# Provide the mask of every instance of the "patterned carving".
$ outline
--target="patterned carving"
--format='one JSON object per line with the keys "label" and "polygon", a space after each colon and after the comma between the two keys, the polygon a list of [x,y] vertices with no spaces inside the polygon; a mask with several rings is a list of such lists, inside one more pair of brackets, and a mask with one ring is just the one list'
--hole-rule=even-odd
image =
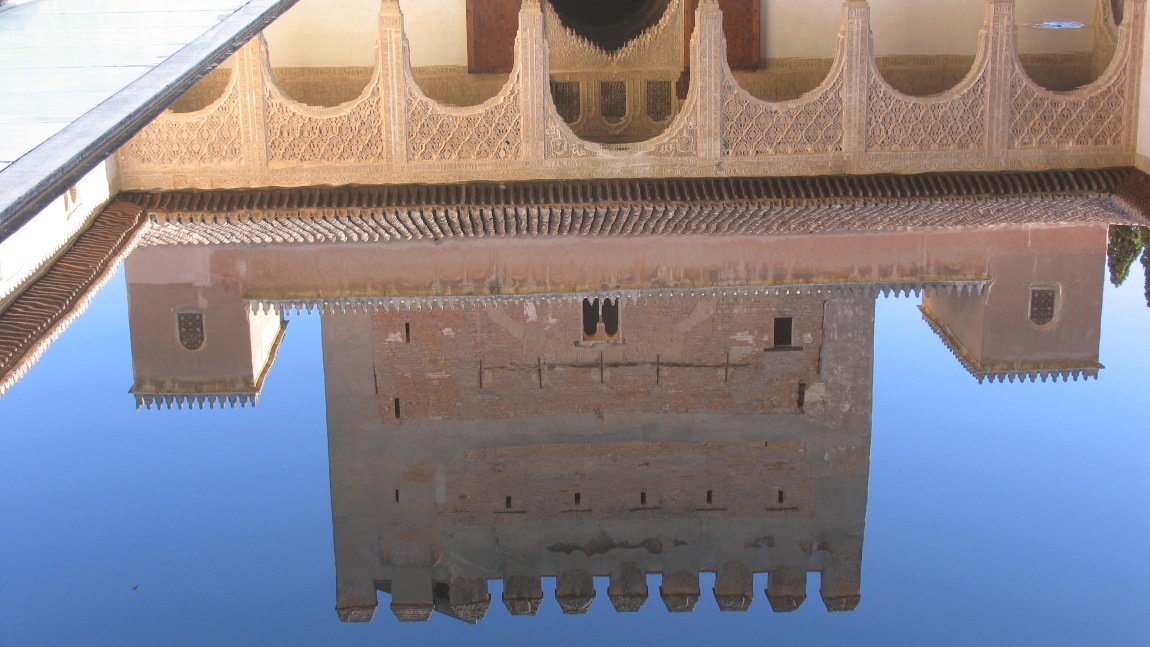
{"label": "patterned carving", "polygon": [[581,115],[581,94],[579,82],[556,82],[551,82],[552,97],[559,115],[568,124],[577,122]]}
{"label": "patterned carving", "polygon": [[1056,305],[1058,292],[1058,288],[1031,288],[1029,315],[1030,321],[1038,326],[1044,326],[1050,324],[1054,319],[1056,311]]}
{"label": "patterned carving", "polygon": [[600,81],[600,115],[609,123],[619,123],[627,116],[627,84],[623,81]]}
{"label": "patterned carving", "polygon": [[985,77],[981,76],[966,89],[949,96],[929,99],[912,99],[892,91],[877,73],[872,73],[868,91],[866,146],[868,150],[904,152],[946,150],[968,150],[984,148],[986,141],[985,99],[986,87]]}
{"label": "patterned carving", "polygon": [[579,139],[562,121],[549,117],[547,123],[545,134],[545,156],[550,159],[566,159],[596,157],[596,153],[592,149],[592,145]]}
{"label": "patterned carving", "polygon": [[829,86],[816,96],[808,100],[785,104],[770,104],[756,100],[740,88],[728,76],[723,85],[724,102],[722,107],[723,121],[722,137],[725,154],[733,156],[754,156],[778,154],[842,152],[843,128],[843,83],[841,71]]}
{"label": "patterned carving", "polygon": [[193,312],[179,312],[176,314],[177,318],[177,327],[179,340],[182,346],[189,351],[194,351],[198,350],[203,346],[205,339],[203,317],[203,313],[197,311]]}
{"label": "patterned carving", "polygon": [[236,87],[237,72],[233,71],[231,81],[225,94],[217,102],[198,112],[181,114],[163,113],[139,132],[127,145],[126,166],[167,166],[186,167],[226,165],[241,162],[244,153],[243,126],[241,115],[241,94]]}
{"label": "patterned carving", "polygon": [[1044,90],[1018,73],[1012,74],[1010,86],[1011,121],[1011,148],[1087,146],[1119,146],[1123,144],[1126,127],[1125,123],[1127,75],[1125,61],[1117,68],[1119,72],[1107,81],[1075,93],[1057,94]]}
{"label": "patterned carving", "polygon": [[[544,44],[542,23],[554,16],[548,6],[526,1],[520,20],[527,28],[518,43],[519,68],[495,97],[476,107],[452,108],[429,98],[408,66],[396,2],[381,5],[379,70],[360,100],[328,109],[301,105],[282,94],[256,41],[242,49],[224,95],[200,112],[162,115],[119,150],[121,187],[130,190],[384,183],[390,184],[580,178],[799,175],[1105,167],[1131,163],[1136,76],[1143,44],[1145,2],[1132,3],[1112,64],[1095,83],[1069,93],[1052,92],[1031,81],[1036,61],[1065,77],[1089,67],[1092,54],[1018,56],[1014,48],[1012,4],[990,2],[982,74],[944,95],[920,99],[903,96],[875,78],[866,25],[869,11],[865,3],[847,3],[841,48],[835,59],[740,75],[739,79],[757,79],[765,74],[799,74],[813,82],[822,68],[831,71],[819,87],[792,101],[767,103],[746,92],[722,64],[721,27],[712,2],[700,4],[705,29],[696,34],[690,77],[691,93],[683,107],[673,95],[669,120],[655,121],[666,105],[662,88],[647,83],[671,80],[672,71],[635,66],[667,55],[626,49],[612,57],[590,49],[599,76],[578,65],[566,71],[556,68],[565,37],[553,30]],[[598,81],[622,81],[630,86],[626,118],[610,125],[597,112]],[[546,90],[549,77],[558,83],[581,82],[577,128],[612,143],[602,145],[581,140],[554,109],[562,102],[564,119],[573,117],[573,107]],[[658,34],[658,42],[682,53],[683,32],[673,29]],[[681,16],[686,0],[672,0],[672,8],[644,39]]]}
{"label": "patterned carving", "polygon": [[336,162],[379,161],[385,159],[385,149],[378,83],[372,83],[371,89],[364,98],[350,107],[324,108],[308,108],[284,97],[278,88],[266,87],[265,100],[267,120],[267,155],[269,161],[286,162]]}
{"label": "patterned carving", "polygon": [[647,80],[646,85],[646,111],[649,118],[656,122],[662,122],[667,120],[671,117],[673,112],[672,85],[671,81]]}
{"label": "patterned carving", "polygon": [[409,87],[407,93],[408,159],[413,162],[465,160],[512,160],[518,158],[522,144],[520,94],[518,78],[512,80],[510,90],[493,103],[466,110],[446,110],[425,97],[420,96]]}

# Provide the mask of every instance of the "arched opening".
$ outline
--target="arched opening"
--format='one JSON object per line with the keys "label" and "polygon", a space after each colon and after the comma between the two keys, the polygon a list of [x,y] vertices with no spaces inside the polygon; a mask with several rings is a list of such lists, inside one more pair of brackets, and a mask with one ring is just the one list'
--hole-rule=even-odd
{"label": "arched opening", "polygon": [[910,96],[932,96],[956,87],[970,72],[980,45],[980,33],[985,19],[986,3],[956,2],[929,2],[925,3],[872,3],[871,22],[876,67],[885,81],[900,93]]}
{"label": "arched opening", "polygon": [[[728,44],[739,38],[737,28],[753,23],[755,52],[746,54],[738,65],[727,56],[732,72],[742,88],[755,97],[765,101],[777,102],[794,100],[819,87],[826,79],[832,68],[837,51],[839,34],[842,21],[842,0],[808,0],[804,2],[792,2],[785,0],[756,0],[757,16],[745,12],[735,13],[723,3],[719,3],[724,11],[724,27]],[[743,36],[744,43],[750,39]]]}
{"label": "arched opening", "polygon": [[360,97],[370,82],[375,70],[375,49],[379,0],[299,0],[299,2],[264,30],[273,76],[277,85],[293,100],[312,106],[337,106]]}
{"label": "arched opening", "polygon": [[409,45],[411,67],[416,80],[425,94],[442,105],[462,107],[478,105],[499,94],[508,81],[514,62],[514,48],[521,0],[400,0],[406,38]]}
{"label": "arched opening", "polygon": [[1069,91],[1092,83],[1100,77],[1109,65],[1116,52],[1121,9],[1114,11],[1115,6],[1121,7],[1121,1],[1107,0],[1016,0],[1017,51],[1019,60],[1028,77],[1044,88],[1055,91]]}
{"label": "arched opening", "polygon": [[691,0],[551,0],[545,3],[544,12],[548,42],[552,99],[560,116],[580,138],[605,144],[624,144],[648,140],[664,131],[682,109],[689,85],[686,72],[688,16],[693,9]]}
{"label": "arched opening", "polygon": [[168,107],[171,113],[183,114],[196,112],[204,109],[211,105],[222,97],[226,91],[231,81],[234,68],[234,54],[203,77],[186,92]]}
{"label": "arched opening", "polygon": [[625,44],[657,24],[667,9],[672,0],[550,0],[552,6],[560,19],[565,26],[607,52],[614,52],[622,48]]}

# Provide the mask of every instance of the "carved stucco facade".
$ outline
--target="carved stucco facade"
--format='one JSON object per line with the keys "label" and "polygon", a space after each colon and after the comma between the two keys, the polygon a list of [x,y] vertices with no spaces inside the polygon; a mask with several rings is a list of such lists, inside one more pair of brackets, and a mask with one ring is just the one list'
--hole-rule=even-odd
{"label": "carved stucco facade", "polygon": [[1128,0],[1111,63],[1095,82],[1072,92],[1051,92],[1029,79],[1018,60],[1012,0],[988,0],[979,50],[969,76],[949,92],[929,97],[909,97],[890,87],[876,68],[869,27],[870,9],[864,0],[845,1],[837,55],[826,80],[813,91],[792,102],[765,102],[745,91],[726,66],[720,13],[715,2],[701,3],[690,47],[691,86],[680,111],[658,137],[635,144],[602,145],[580,139],[557,113],[551,94],[546,14],[536,0],[526,0],[521,11],[515,67],[498,95],[477,107],[446,107],[427,97],[415,79],[398,4],[384,1],[379,18],[379,44],[374,77],[358,98],[334,108],[310,107],[292,100],[276,85],[262,38],[249,43],[239,53],[224,95],[201,111],[161,116],[118,152],[124,189],[155,189],[425,182],[606,177],[703,177],[1099,167],[1131,164],[1134,159],[1145,0]]}

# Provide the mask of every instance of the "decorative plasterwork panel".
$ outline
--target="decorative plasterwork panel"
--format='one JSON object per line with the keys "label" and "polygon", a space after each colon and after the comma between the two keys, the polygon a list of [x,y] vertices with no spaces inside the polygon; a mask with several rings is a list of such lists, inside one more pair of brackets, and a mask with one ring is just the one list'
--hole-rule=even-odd
{"label": "decorative plasterwork panel", "polygon": [[1087,146],[1116,147],[1124,144],[1127,127],[1125,120],[1127,109],[1127,72],[1129,49],[1127,45],[1104,75],[1088,87],[1069,93],[1058,93],[1045,90],[1026,77],[1017,63],[1010,79],[1011,131],[1010,138],[1012,148]]}
{"label": "decorative plasterwork panel", "polygon": [[375,78],[359,99],[343,106],[324,108],[306,106],[287,98],[279,88],[269,83],[265,88],[264,98],[267,123],[267,157],[269,162],[315,162],[346,163],[383,161],[386,155],[378,78]]}
{"label": "decorative plasterwork panel", "polygon": [[475,108],[449,108],[443,107],[414,90],[409,83],[407,92],[408,160],[412,162],[493,160],[513,160],[519,158],[522,142],[519,76],[514,72],[507,88],[491,101]]}
{"label": "decorative plasterwork panel", "polygon": [[614,53],[608,53],[565,26],[549,3],[543,3],[545,31],[548,43],[550,67],[552,71],[571,71],[578,70],[601,71],[605,68],[626,67],[652,68],[663,67],[681,67],[683,59],[683,0],[672,0],[659,22],[645,31]]}
{"label": "decorative plasterwork panel", "polygon": [[[459,108],[442,105],[424,95],[410,69],[398,13],[381,15],[379,71],[360,99],[328,109],[295,103],[277,88],[256,40],[241,50],[226,93],[201,112],[162,115],[120,150],[121,185],[126,189],[210,188],[333,184],[462,182],[480,180],[816,175],[850,173],[1085,168],[1130,164],[1134,160],[1135,101],[1145,19],[1145,0],[1129,0],[1115,56],[1105,73],[1091,85],[1066,93],[1047,91],[1025,77],[1014,49],[1013,3],[989,2],[986,39],[991,45],[970,76],[951,93],[921,99],[901,95],[876,76],[870,46],[866,4],[846,3],[840,48],[829,75],[819,87],[792,102],[764,102],[744,91],[725,68],[721,24],[714,5],[707,3],[693,41],[690,87],[687,99],[662,134],[639,143],[601,145],[580,139],[555,111],[549,81],[570,82],[582,72],[551,75],[539,3],[524,2],[515,69],[498,95],[479,106]],[[615,67],[629,84],[626,120],[641,119],[643,128],[655,132],[642,99],[646,80],[667,80],[658,76],[629,77],[633,71]],[[597,84],[581,85],[579,128],[597,103]]]}
{"label": "decorative plasterwork panel", "polygon": [[140,131],[126,146],[128,154],[120,157],[125,169],[136,167],[187,167],[236,164],[242,161],[245,146],[241,110],[242,94],[238,89],[238,70],[233,70],[227,89],[219,99],[201,110],[188,113],[164,113]]}
{"label": "decorative plasterwork panel", "polygon": [[908,97],[895,91],[882,79],[877,70],[872,70],[868,90],[866,144],[867,150],[901,152],[980,149],[986,146],[986,82],[981,69],[974,78],[961,84],[960,88],[937,97],[924,98]]}
{"label": "decorative plasterwork panel", "polygon": [[782,154],[841,152],[843,142],[843,82],[841,69],[837,69],[829,83],[799,101],[775,104],[760,101],[741,89],[731,77],[726,78],[723,87],[723,150],[725,155],[738,156],[756,156]]}

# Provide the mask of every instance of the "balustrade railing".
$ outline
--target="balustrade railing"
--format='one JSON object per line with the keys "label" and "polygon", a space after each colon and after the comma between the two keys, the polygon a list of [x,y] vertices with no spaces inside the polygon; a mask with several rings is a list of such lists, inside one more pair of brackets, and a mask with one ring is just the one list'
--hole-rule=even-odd
{"label": "balustrade railing", "polygon": [[1134,164],[1145,0],[1126,0],[1120,26],[1109,8],[1098,13],[1113,41],[1113,57],[1095,82],[1069,92],[1048,91],[1027,76],[1016,50],[1013,0],[988,0],[978,53],[967,77],[951,90],[928,97],[909,97],[885,82],[876,65],[870,37],[870,9],[866,0],[845,1],[836,57],[828,76],[818,88],[793,101],[764,102],[743,89],[727,67],[720,9],[714,0],[700,2],[690,45],[690,88],[679,110],[660,135],[634,144],[599,144],[579,138],[560,114],[553,99],[544,14],[538,0],[523,1],[513,69],[500,93],[478,106],[448,107],[425,95],[413,74],[398,1],[384,0],[380,9],[376,71],[359,97],[336,107],[313,107],[292,100],[275,82],[262,36],[239,50],[227,88],[216,101],[196,112],[163,114],[117,153],[124,189],[223,188],[333,184],[439,183],[460,181],[632,177],[703,177],[1108,167]]}

